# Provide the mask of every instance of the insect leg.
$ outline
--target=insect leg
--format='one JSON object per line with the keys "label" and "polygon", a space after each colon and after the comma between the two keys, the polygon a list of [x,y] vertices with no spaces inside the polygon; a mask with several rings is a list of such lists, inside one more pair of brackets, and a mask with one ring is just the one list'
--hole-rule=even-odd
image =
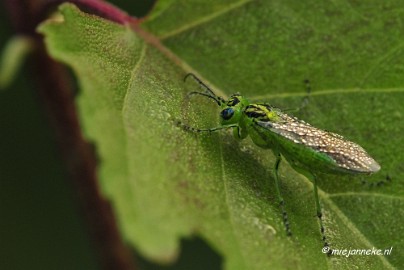
{"label": "insect leg", "polygon": [[308,105],[310,96],[312,87],[311,89],[310,81],[307,79],[306,79],[302,82],[304,82],[306,90],[306,94],[303,98],[299,107],[290,109],[283,109],[283,111],[288,112],[298,112],[300,111]]}
{"label": "insect leg", "polygon": [[376,182],[371,182],[363,178],[361,178],[361,182],[363,185],[367,185],[370,188],[382,186],[386,184],[391,182],[391,177],[388,175],[386,175],[386,178],[382,180],[380,180]]}
{"label": "insect leg", "polygon": [[301,104],[298,109],[299,112],[301,110],[308,105],[310,96],[312,90],[310,82],[308,79],[305,79],[304,82],[306,90],[306,94],[303,98],[301,102]]}
{"label": "insect leg", "polygon": [[281,160],[281,156],[280,153],[276,153],[276,159],[274,169],[274,175],[278,200],[281,208],[284,226],[285,226],[286,234],[289,236],[293,235],[292,234],[290,228],[289,222],[288,220],[288,216],[285,209],[284,202],[283,198],[280,191],[280,182],[278,178],[278,173],[279,165]]}
{"label": "insect leg", "polygon": [[213,128],[205,129],[201,129],[192,127],[185,124],[179,121],[176,121],[175,124],[179,127],[180,127],[186,131],[190,131],[195,133],[208,132],[210,133],[213,132],[223,129],[238,127],[238,125],[237,124],[226,126],[221,126]]}
{"label": "insect leg", "polygon": [[[316,207],[317,216],[319,219],[320,227],[320,231],[322,236],[322,240],[324,244],[324,248],[325,247],[329,248],[329,244],[328,245],[327,239],[325,234],[325,230],[323,224],[322,216],[322,212],[319,199],[317,185],[317,177],[314,175],[312,175],[314,187],[314,192]],[[331,254],[332,250],[330,249],[329,249],[328,254]]]}

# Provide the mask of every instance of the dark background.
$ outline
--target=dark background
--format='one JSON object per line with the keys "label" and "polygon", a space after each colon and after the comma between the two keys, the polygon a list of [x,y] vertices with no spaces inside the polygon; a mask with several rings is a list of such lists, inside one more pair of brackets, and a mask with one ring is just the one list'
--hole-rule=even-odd
{"label": "dark background", "polygon": [[[0,269],[102,269],[97,257],[96,251],[88,233],[89,229],[81,216],[72,183],[67,176],[66,168],[62,162],[49,121],[35,87],[35,82],[30,73],[30,59],[27,59],[15,82],[6,90],[0,91],[0,256]],[[145,260],[133,251],[139,269],[220,269],[221,258],[200,239],[182,240],[182,254],[174,266],[159,266]],[[143,16],[152,6],[153,0],[122,1],[111,2],[132,15]],[[4,8],[0,10],[0,48],[3,48],[8,39],[14,34]]]}

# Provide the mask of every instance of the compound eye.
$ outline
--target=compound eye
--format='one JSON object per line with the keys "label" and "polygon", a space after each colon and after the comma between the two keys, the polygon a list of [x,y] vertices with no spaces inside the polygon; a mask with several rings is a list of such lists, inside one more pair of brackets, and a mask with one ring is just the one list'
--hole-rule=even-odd
{"label": "compound eye", "polygon": [[229,120],[234,114],[234,110],[231,108],[228,108],[224,109],[221,113],[221,117],[225,120]]}

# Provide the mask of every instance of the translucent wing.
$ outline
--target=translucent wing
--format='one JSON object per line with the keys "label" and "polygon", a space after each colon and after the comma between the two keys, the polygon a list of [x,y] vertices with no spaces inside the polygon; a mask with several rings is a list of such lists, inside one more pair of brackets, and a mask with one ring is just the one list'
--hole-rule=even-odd
{"label": "translucent wing", "polygon": [[[327,154],[329,156],[341,167],[350,170],[365,173],[370,173],[378,171],[380,169],[380,165],[371,157],[367,153],[362,147],[352,142],[345,139],[340,135],[316,128],[303,121],[277,110],[277,114],[278,118],[276,122],[257,120],[255,124],[277,134],[294,142],[294,143],[304,145],[311,148],[316,151]],[[271,108],[272,110],[277,109]]]}

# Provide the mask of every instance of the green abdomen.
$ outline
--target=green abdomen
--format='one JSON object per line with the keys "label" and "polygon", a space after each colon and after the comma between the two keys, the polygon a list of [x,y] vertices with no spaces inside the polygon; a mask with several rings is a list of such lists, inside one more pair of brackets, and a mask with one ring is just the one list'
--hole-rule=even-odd
{"label": "green abdomen", "polygon": [[343,173],[349,173],[354,174],[359,172],[351,171],[339,166],[334,159],[325,153],[320,152],[306,145],[293,142],[293,141],[278,134],[266,131],[265,133],[250,126],[249,131],[250,136],[255,144],[263,148],[271,149],[275,152],[279,152],[294,168],[299,168],[312,173],[316,172],[320,172],[336,174]]}

